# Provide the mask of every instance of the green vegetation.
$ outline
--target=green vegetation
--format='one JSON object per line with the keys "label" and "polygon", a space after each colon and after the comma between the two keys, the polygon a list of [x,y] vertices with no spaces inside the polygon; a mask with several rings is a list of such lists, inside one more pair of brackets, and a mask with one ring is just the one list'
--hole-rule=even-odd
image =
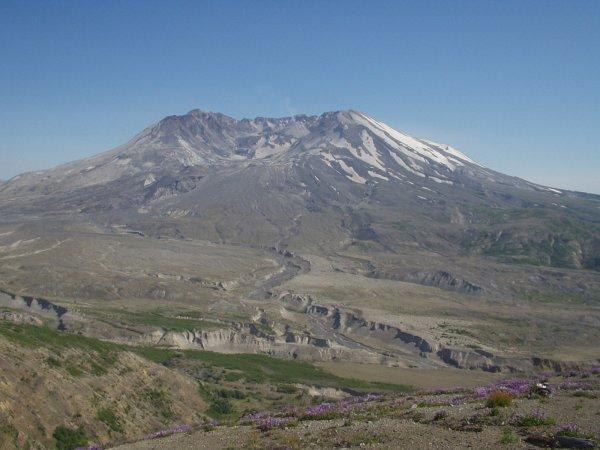
{"label": "green vegetation", "polygon": [[247,395],[238,389],[219,389],[215,392],[219,397],[227,399],[235,399],[239,400],[244,399],[248,396]]}
{"label": "green vegetation", "polygon": [[53,356],[49,356],[46,361],[46,362],[50,367],[55,368],[61,367],[61,363],[57,358]]}
{"label": "green vegetation", "polygon": [[511,394],[503,391],[496,391],[491,393],[487,399],[486,404],[487,408],[508,407],[512,403],[513,397]]}
{"label": "green vegetation", "polygon": [[212,400],[213,396],[213,392],[209,387],[202,383],[198,383],[198,391],[199,395],[206,401],[209,402]]}
{"label": "green vegetation", "polygon": [[564,294],[553,292],[542,292],[538,290],[529,290],[520,292],[520,297],[525,300],[533,302],[552,304],[553,303],[570,303],[587,304],[594,303],[581,295],[574,293]]}
{"label": "green vegetation", "polygon": [[111,410],[106,408],[98,411],[96,416],[97,420],[102,422],[108,426],[110,430],[120,433],[123,432],[123,428],[119,419],[117,415]]}
{"label": "green vegetation", "polygon": [[213,399],[207,412],[211,417],[218,418],[225,416],[231,415],[234,411],[233,406],[229,400],[225,398],[217,398]]}
{"label": "green vegetation", "polygon": [[8,322],[0,322],[0,335],[16,343],[26,347],[37,348],[43,347],[58,351],[65,348],[76,348],[88,351],[94,351],[102,355],[107,355],[120,348],[118,344],[102,341],[77,334],[65,332],[61,332],[46,326],[38,326],[26,324],[16,324]]}
{"label": "green vegetation", "polygon": [[353,388],[359,390],[378,390],[400,392],[408,392],[412,390],[411,386],[387,383],[369,382],[353,379],[342,378],[320,369],[309,363],[279,359],[264,355],[250,354],[224,354],[207,351],[187,350],[180,352],[162,348],[150,347],[139,347],[130,349],[139,355],[160,364],[168,365],[173,358],[183,358],[202,362],[212,366],[216,366],[233,372],[233,378],[238,379],[243,378],[248,382],[262,383],[266,382],[286,384],[295,383],[301,383],[321,386],[344,387]]}
{"label": "green vegetation", "polygon": [[68,365],[66,368],[67,372],[72,376],[75,377],[79,377],[83,375],[85,373],[80,368],[74,365]]}
{"label": "green vegetation", "polygon": [[[208,330],[218,328],[221,326],[209,321],[202,320],[202,317],[194,318],[199,315],[191,312],[174,313],[158,309],[154,311],[138,311],[134,312],[124,311],[120,309],[105,309],[89,311],[88,314],[93,315],[102,321],[109,323],[119,322],[124,325],[144,325],[158,327],[171,331],[202,330]],[[184,316],[186,318],[175,317],[179,315]]]}
{"label": "green vegetation", "polygon": [[529,415],[520,417],[515,424],[522,427],[529,427],[547,425],[553,425],[556,423],[555,419],[543,415],[538,413],[536,413]]}
{"label": "green vegetation", "polygon": [[515,444],[519,442],[519,438],[518,437],[512,430],[508,429],[504,429],[500,438],[499,442],[502,444]]}
{"label": "green vegetation", "polygon": [[382,390],[400,392],[407,392],[411,390],[410,386],[384,383],[370,383],[359,380],[342,378],[331,374],[308,363],[278,359],[264,355],[248,354],[239,354],[233,355],[216,353],[205,351],[188,350],[184,352],[186,359],[197,360],[230,370],[242,372],[247,381],[279,383],[287,384],[292,383],[302,383],[323,386],[346,387],[364,390]]}
{"label": "green vegetation", "polygon": [[260,324],[255,324],[256,328],[263,333],[268,334],[266,335],[271,335],[275,334],[275,332],[271,326],[267,324],[266,324],[258,323]]}
{"label": "green vegetation", "polygon": [[88,442],[88,438],[83,428],[71,429],[64,426],[60,426],[55,429],[53,436],[58,450],[72,450],[76,448],[85,446]]}
{"label": "green vegetation", "polygon": [[104,375],[108,372],[106,368],[102,365],[94,361],[90,362],[91,368],[91,372],[92,374],[97,376]]}
{"label": "green vegetation", "polygon": [[459,335],[476,338],[477,336],[472,332],[466,329],[455,327],[454,328],[451,324],[444,322],[440,324],[439,323],[438,327],[447,331],[454,334]]}
{"label": "green vegetation", "polygon": [[8,438],[14,441],[18,438],[18,431],[13,425],[6,423],[8,424],[0,424],[0,442],[3,442]]}
{"label": "green vegetation", "polygon": [[168,366],[170,361],[174,358],[183,356],[183,353],[164,348],[156,347],[133,347],[129,349],[135,353],[142,357],[155,363],[163,365]]}
{"label": "green vegetation", "polygon": [[406,231],[411,227],[412,223],[410,220],[406,219],[402,219],[394,222],[391,222],[391,227],[399,231]]}
{"label": "green vegetation", "polygon": [[339,447],[357,447],[374,446],[385,442],[385,436],[375,432],[365,431],[358,431],[353,433],[341,440],[338,444]]}
{"label": "green vegetation", "polygon": [[[117,360],[117,355],[124,347],[114,343],[106,342],[72,333],[58,331],[50,327],[0,322],[0,335],[19,345],[30,348],[46,348],[58,354],[65,349],[71,348],[81,350],[89,355],[89,372],[95,375],[101,375],[107,373],[107,367],[114,365]],[[81,365],[67,364],[66,367],[56,356],[50,356],[45,360],[50,367],[56,368],[64,366],[66,371],[71,375],[77,377],[84,375],[88,370]]]}
{"label": "green vegetation", "polygon": [[[22,346],[34,348],[47,348],[57,353],[65,349],[71,348],[80,350],[90,354],[89,366],[68,364],[65,369],[73,376],[81,376],[87,372],[97,376],[107,373],[107,368],[115,364],[119,352],[130,351],[153,362],[167,366],[177,358],[200,362],[206,365],[225,369],[225,379],[236,380],[243,379],[247,382],[254,383],[292,384],[299,383],[318,386],[343,387],[366,391],[408,392],[412,390],[410,386],[390,383],[370,382],[354,379],[338,377],[309,363],[274,358],[266,355],[248,354],[223,354],[206,351],[194,350],[179,351],[156,347],[135,347],[103,341],[72,333],[58,331],[48,327],[1,322],[0,327],[0,335]],[[63,366],[58,359],[53,357],[53,363],[58,362]]]}
{"label": "green vegetation", "polygon": [[227,389],[223,388],[217,389],[212,389],[204,384],[200,383],[198,386],[198,391],[201,396],[209,405],[207,412],[208,415],[214,418],[222,419],[226,417],[233,417],[237,414],[231,399],[238,400],[246,399],[247,395],[238,389]]}
{"label": "green vegetation", "polygon": [[166,421],[167,421],[173,418],[173,412],[171,408],[172,401],[168,392],[158,389],[145,389],[141,394],[141,398],[147,401],[150,405],[157,413],[160,416]]}
{"label": "green vegetation", "polygon": [[448,417],[448,412],[445,410],[439,410],[441,411],[437,411],[432,419],[433,422],[438,421],[444,419]]}
{"label": "green vegetation", "polygon": [[291,384],[281,384],[276,387],[276,391],[280,393],[291,394],[295,394],[298,392],[298,388],[295,386]]}
{"label": "green vegetation", "polygon": [[244,376],[243,372],[229,371],[223,375],[223,379],[224,381],[233,382],[241,380]]}
{"label": "green vegetation", "polygon": [[596,399],[599,397],[596,393],[588,391],[580,390],[578,390],[574,392],[573,391],[572,396],[575,397],[585,398],[592,399]]}

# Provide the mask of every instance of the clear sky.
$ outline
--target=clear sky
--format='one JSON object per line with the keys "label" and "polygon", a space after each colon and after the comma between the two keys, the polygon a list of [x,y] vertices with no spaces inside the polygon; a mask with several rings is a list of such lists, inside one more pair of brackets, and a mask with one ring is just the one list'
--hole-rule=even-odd
{"label": "clear sky", "polygon": [[217,111],[236,117],[275,116],[355,108],[411,134],[451,144],[491,168],[548,185],[600,193],[600,0],[432,1],[266,0],[246,1],[115,1],[105,0],[41,1],[1,0],[0,5],[0,179],[5,179],[24,171],[45,168],[112,148],[166,115],[184,113],[195,108]]}

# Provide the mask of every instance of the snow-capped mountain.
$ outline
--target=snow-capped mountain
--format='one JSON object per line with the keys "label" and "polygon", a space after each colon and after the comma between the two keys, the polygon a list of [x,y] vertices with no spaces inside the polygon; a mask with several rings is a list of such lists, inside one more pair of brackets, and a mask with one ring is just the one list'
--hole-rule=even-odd
{"label": "snow-capped mountain", "polygon": [[[106,222],[126,220],[140,227],[156,220],[177,220],[177,236],[191,232],[209,238],[257,245],[292,245],[334,248],[365,240],[390,251],[398,251],[409,242],[431,249],[500,255],[523,256],[542,264],[600,268],[600,232],[584,224],[599,221],[599,197],[540,186],[481,166],[453,147],[410,136],[356,110],[329,112],[321,115],[237,120],[222,114],[195,110],[181,116],[170,116],[149,127],[123,145],[105,153],[44,171],[22,174],[0,185],[0,212],[6,215],[81,215]],[[582,223],[586,232],[573,237],[550,225],[565,219]]]}
{"label": "snow-capped mountain", "polygon": [[37,182],[70,188],[106,183],[122,177],[144,173],[153,174],[167,170],[214,165],[242,165],[259,160],[276,165],[316,157],[333,170],[346,176],[348,180],[359,183],[399,180],[408,177],[426,178],[438,183],[452,184],[453,172],[467,167],[480,172],[481,168],[468,157],[452,147],[412,137],[357,111],[342,111],[326,113],[320,116],[298,116],[275,119],[263,118],[236,120],[221,114],[194,110],[183,116],[170,116],[148,128],[124,145],[106,153],[45,171],[26,174],[13,178],[10,184],[14,190]]}

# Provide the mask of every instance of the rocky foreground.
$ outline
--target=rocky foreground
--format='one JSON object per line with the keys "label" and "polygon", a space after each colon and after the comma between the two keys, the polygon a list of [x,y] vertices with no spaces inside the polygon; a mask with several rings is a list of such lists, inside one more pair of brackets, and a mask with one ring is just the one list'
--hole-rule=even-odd
{"label": "rocky foreground", "polygon": [[235,424],[221,425],[217,422],[205,422],[197,424],[185,424],[158,431],[143,441],[121,445],[119,449],[165,449],[169,448],[246,449],[356,448],[597,448],[600,435],[600,366],[588,370],[571,372],[557,376],[544,374],[539,377],[505,380],[473,389],[439,389],[410,394],[371,394],[347,397],[341,400],[323,402],[302,408],[291,406],[275,411],[259,411],[245,415]]}

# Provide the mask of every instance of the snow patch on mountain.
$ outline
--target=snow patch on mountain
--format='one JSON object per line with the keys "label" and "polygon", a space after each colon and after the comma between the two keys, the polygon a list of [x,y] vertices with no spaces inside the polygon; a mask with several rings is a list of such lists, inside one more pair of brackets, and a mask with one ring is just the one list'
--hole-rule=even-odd
{"label": "snow patch on mountain", "polygon": [[386,181],[390,181],[388,180],[390,179],[376,172],[369,170],[368,169],[368,174],[372,177],[381,179]]}
{"label": "snow patch on mountain", "polygon": [[359,175],[354,169],[354,168],[349,165],[343,160],[339,159],[338,162],[339,164],[346,173],[347,178],[354,182],[362,184],[365,184],[367,180]]}
{"label": "snow patch on mountain", "polygon": [[400,166],[407,171],[416,175],[420,177],[425,177],[427,176],[423,173],[416,170],[415,170],[407,165],[401,157],[396,154],[392,152],[391,151],[391,155],[398,165]]}

